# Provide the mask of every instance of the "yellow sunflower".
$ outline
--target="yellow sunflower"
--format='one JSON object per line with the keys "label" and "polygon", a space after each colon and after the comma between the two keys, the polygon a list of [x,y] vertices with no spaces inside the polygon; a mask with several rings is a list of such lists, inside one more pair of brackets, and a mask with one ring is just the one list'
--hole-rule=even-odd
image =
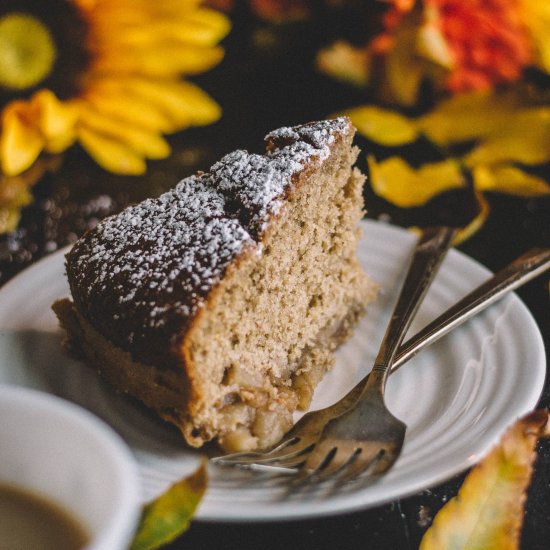
{"label": "yellow sunflower", "polygon": [[3,0],[0,9],[0,103],[3,107],[0,123],[0,170],[2,177],[13,177],[29,169],[43,152],[60,153],[76,141],[106,170],[122,174],[136,175],[145,172],[147,159],[160,159],[170,154],[170,148],[163,135],[192,126],[212,123],[220,117],[220,108],[204,91],[181,78],[208,70],[221,60],[224,51],[218,44],[230,29],[229,20],[219,12],[203,7],[201,0],[61,0],[52,3],[41,0]]}

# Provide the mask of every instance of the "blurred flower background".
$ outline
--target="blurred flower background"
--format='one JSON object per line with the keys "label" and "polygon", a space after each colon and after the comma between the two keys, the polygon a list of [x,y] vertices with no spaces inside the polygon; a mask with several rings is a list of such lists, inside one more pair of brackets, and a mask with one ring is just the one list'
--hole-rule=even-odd
{"label": "blurred flower background", "polygon": [[[44,161],[44,155],[57,155],[77,143],[106,171],[128,175],[143,174],[146,170],[145,160],[166,158],[172,150],[162,135],[182,130],[190,126],[212,123],[220,117],[220,107],[197,86],[180,78],[210,69],[222,59],[224,50],[216,44],[229,32],[229,20],[217,11],[202,8],[199,2],[184,2],[137,0],[74,0],[49,4],[38,1],[9,2],[0,10],[0,87],[3,106],[0,139],[0,167],[2,175],[0,231],[14,230],[18,220],[18,208],[30,200],[28,189],[50,164]],[[36,164],[44,168],[31,170]]]}
{"label": "blurred flower background", "polygon": [[271,129],[346,112],[360,131],[361,167],[370,174],[365,192],[369,214],[407,227],[443,223],[462,226],[461,239],[486,239],[482,228],[489,223],[498,265],[499,247],[514,248],[508,227],[547,239],[550,165],[550,3],[537,0],[67,0],[46,4],[39,0],[3,0],[0,13],[0,281],[5,280],[29,262],[72,241],[101,218],[147,196],[157,195],[197,169],[206,169],[219,156],[239,146],[259,151],[262,138]]}
{"label": "blurred flower background", "polygon": [[[222,155],[239,147],[260,153],[263,138],[271,129],[347,113],[358,129],[359,165],[368,175],[365,196],[369,217],[407,227],[444,224],[462,227],[460,248],[492,269],[498,269],[532,245],[550,245],[550,0],[202,0],[2,0],[0,7],[0,285],[39,257],[69,244],[103,218],[132,203],[161,193],[197,170],[205,170]],[[530,523],[549,515],[544,500],[534,500],[523,535],[529,549]],[[538,319],[547,319],[547,295],[528,303]]]}

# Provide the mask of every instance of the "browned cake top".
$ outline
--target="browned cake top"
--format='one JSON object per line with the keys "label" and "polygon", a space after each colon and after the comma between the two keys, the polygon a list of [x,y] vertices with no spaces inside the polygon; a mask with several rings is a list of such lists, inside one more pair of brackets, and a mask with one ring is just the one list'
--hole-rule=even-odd
{"label": "browned cake top", "polygon": [[135,359],[157,365],[174,366],[178,361],[176,350],[182,334],[204,302],[209,291],[222,279],[229,264],[246,249],[261,254],[261,237],[271,217],[276,215],[299,175],[326,159],[334,142],[352,131],[350,122],[346,117],[273,131],[266,137],[267,155],[258,155],[238,150],[227,155],[211,167],[211,171],[186,178],[172,190],[155,199],[149,199],[106,219],[77,242],[67,256],[66,266],[71,291],[77,308],[97,330],[121,348],[131,352]]}

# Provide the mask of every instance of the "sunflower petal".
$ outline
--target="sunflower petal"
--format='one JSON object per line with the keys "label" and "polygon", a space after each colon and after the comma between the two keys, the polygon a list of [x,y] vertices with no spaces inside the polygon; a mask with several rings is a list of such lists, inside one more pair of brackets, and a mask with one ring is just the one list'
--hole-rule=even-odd
{"label": "sunflower petal", "polygon": [[401,207],[414,207],[423,205],[437,195],[445,191],[465,187],[466,183],[458,163],[452,159],[447,159],[436,163],[426,164],[416,170],[399,157],[392,157],[379,163],[371,155],[368,159],[371,185],[375,193],[392,203]]}
{"label": "sunflower petal", "polygon": [[35,106],[38,113],[38,126],[45,140],[45,146],[48,151],[54,153],[58,153],[66,149],[74,142],[76,135],[75,126],[78,115],[78,111],[74,105],[68,102],[62,102],[58,100],[54,93],[49,90],[45,89],[39,91],[33,96],[32,101]]}
{"label": "sunflower petal", "polygon": [[175,131],[191,125],[205,125],[217,121],[221,115],[221,108],[208,95],[197,86],[191,83],[163,80],[155,80],[136,77],[119,81],[125,88],[125,96],[137,96],[140,100],[155,106],[167,115],[172,122],[171,131]]}
{"label": "sunflower petal", "polygon": [[118,49],[125,46],[140,47],[149,47],[153,44],[171,41],[177,41],[202,47],[209,47],[214,46],[230,31],[230,24],[229,19],[219,12],[207,9],[188,13],[182,13],[170,18],[160,18],[141,23],[128,24],[127,18],[120,20],[116,18],[107,19],[94,28],[94,38],[110,48]]}
{"label": "sunflower petal", "polygon": [[152,132],[160,132],[165,133],[171,130],[173,126],[173,122],[167,114],[159,110],[157,106],[135,96],[129,96],[111,93],[106,90],[96,88],[88,93],[82,103],[88,103],[97,111],[132,125],[139,126]]}
{"label": "sunflower petal", "polygon": [[416,140],[418,135],[414,121],[396,112],[373,106],[367,105],[348,110],[344,113],[350,117],[353,123],[361,134],[371,140],[386,146],[398,146],[410,143]]}
{"label": "sunflower petal", "polygon": [[[125,120],[129,123],[165,133],[181,130],[189,126],[209,124],[218,120],[221,115],[221,109],[208,95],[195,85],[187,82],[141,78],[136,76],[117,79],[104,79],[95,87],[94,100],[95,110],[100,111],[107,107],[111,116]],[[118,103],[111,100],[115,97],[124,97],[125,101],[123,110]]]}
{"label": "sunflower petal", "polygon": [[103,135],[128,146],[139,154],[151,159],[160,159],[165,158],[170,154],[171,150],[167,142],[159,134],[144,129],[137,126],[123,123],[115,118],[106,116],[90,108],[82,108],[80,118],[80,124],[92,132]]}
{"label": "sunflower petal", "polygon": [[114,139],[109,138],[81,126],[78,130],[78,138],[83,147],[98,164],[105,170],[124,175],[140,175],[146,172],[146,166],[144,157],[131,148]]}
{"label": "sunflower petal", "polygon": [[45,145],[43,136],[35,124],[36,114],[34,107],[30,103],[14,102],[5,109],[2,118],[2,132],[0,138],[0,165],[3,173],[8,176],[14,176],[29,168],[37,158]]}
{"label": "sunflower petal", "polygon": [[[210,124],[218,120],[221,115],[221,107],[196,85],[188,82],[166,82],[159,85],[161,94],[157,92],[156,99],[157,105],[168,112],[173,117],[176,124],[180,124],[199,125],[205,125]],[[148,92],[154,94],[155,83]],[[152,94],[151,101],[156,97]]]}
{"label": "sunflower petal", "polygon": [[156,44],[154,48],[135,49],[127,48],[115,51],[110,47],[98,52],[99,56],[94,63],[93,70],[100,73],[142,74],[157,77],[175,76],[181,74],[195,74],[208,70],[220,62],[224,54],[224,50],[220,47],[210,47],[206,48],[185,44],[167,42],[169,43]]}
{"label": "sunflower petal", "polygon": [[476,166],[473,171],[474,187],[480,191],[488,191],[508,194],[523,197],[533,197],[546,196],[550,195],[550,184],[545,180],[532,174],[530,174],[518,167],[510,164],[502,164],[498,165],[486,165]]}
{"label": "sunflower petal", "polygon": [[218,11],[206,8],[202,8],[193,12],[186,18],[190,22],[187,24],[182,21],[182,26],[192,32],[192,28],[199,29],[203,35],[202,40],[206,37],[207,41],[204,45],[214,45],[226,36],[231,29],[231,23],[228,17]]}
{"label": "sunflower petal", "polygon": [[90,0],[72,0],[78,5],[81,12],[94,21],[94,25],[114,20],[138,25],[147,23],[160,18],[174,18],[185,14],[189,14],[198,9],[202,9],[200,5],[204,3],[204,0],[161,0],[154,2],[150,0],[118,0],[116,3],[111,0],[106,1]]}

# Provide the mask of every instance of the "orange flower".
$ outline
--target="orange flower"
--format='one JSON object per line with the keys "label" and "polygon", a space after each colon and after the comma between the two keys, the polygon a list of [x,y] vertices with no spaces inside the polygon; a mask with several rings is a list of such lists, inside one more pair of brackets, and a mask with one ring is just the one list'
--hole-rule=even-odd
{"label": "orange flower", "polygon": [[[444,87],[452,92],[487,89],[497,84],[516,80],[520,78],[523,68],[534,60],[534,51],[529,29],[525,21],[524,7],[520,0],[424,0],[421,27],[426,36],[440,37],[450,56],[449,72],[444,81]],[[416,8],[413,0],[393,0],[391,8],[383,17],[384,32],[373,39],[368,47],[373,53],[386,54],[396,45],[397,35],[404,18]]]}
{"label": "orange flower", "polygon": [[521,75],[523,68],[534,59],[528,30],[522,19],[521,6],[517,0],[428,0],[426,4],[437,12],[439,16],[436,20],[447,43],[454,61],[454,66],[446,80],[445,86],[452,92],[490,88],[497,84],[517,80]]}

